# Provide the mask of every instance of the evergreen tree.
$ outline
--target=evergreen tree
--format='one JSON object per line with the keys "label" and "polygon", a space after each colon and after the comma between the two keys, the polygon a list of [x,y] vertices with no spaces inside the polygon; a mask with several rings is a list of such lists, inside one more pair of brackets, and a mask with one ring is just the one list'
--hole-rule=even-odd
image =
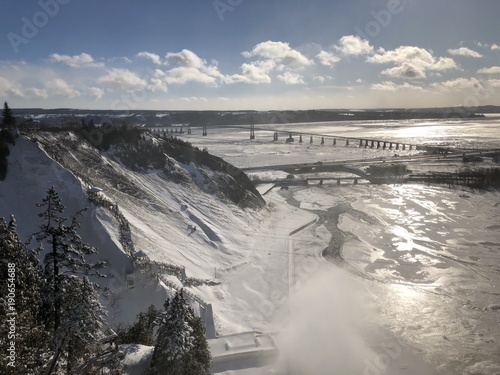
{"label": "evergreen tree", "polygon": [[87,277],[80,278],[76,276],[71,276],[66,281],[62,303],[62,308],[61,325],[56,333],[56,339],[57,341],[56,354],[51,361],[55,363],[63,357],[66,363],[66,374],[73,374],[78,367],[84,364],[97,354],[98,350],[98,336],[102,329],[104,322],[105,311],[99,301],[96,291],[96,285],[90,281]]}
{"label": "evergreen tree", "polygon": [[122,344],[126,344],[130,343],[151,346],[155,345],[155,329],[158,325],[158,319],[160,315],[160,310],[157,310],[154,305],[150,305],[146,313],[142,312],[138,314],[135,322],[127,329],[119,332],[119,342]]}
{"label": "evergreen tree", "polygon": [[[34,252],[27,249],[25,245],[21,242],[17,233],[15,220],[12,216],[8,224],[0,217],[0,318],[2,322],[0,326],[0,349],[3,359],[0,365],[0,374],[35,374],[41,372],[44,364],[50,355],[49,348],[49,334],[44,328],[40,315],[41,305],[41,290],[43,281],[41,277],[41,267]],[[9,360],[4,359],[11,341],[15,343],[15,366],[8,366]],[[15,322],[15,336],[12,336],[9,321]]]}
{"label": "evergreen tree", "polygon": [[88,274],[91,270],[104,266],[103,261],[92,265],[86,261],[85,256],[96,253],[96,249],[83,242],[77,231],[80,225],[79,221],[86,209],[78,211],[72,218],[70,225],[66,225],[67,218],[62,216],[65,209],[58,194],[52,186],[47,192],[47,196],[36,206],[46,208],[39,215],[44,221],[37,235],[37,241],[47,241],[50,247],[44,259],[44,275],[47,285],[44,301],[47,309],[47,322],[56,332],[61,323],[62,299],[65,285],[70,277],[69,272],[74,275],[79,273]]}
{"label": "evergreen tree", "polygon": [[44,258],[44,267],[43,274],[45,281],[45,287],[42,294],[44,311],[43,316],[46,328],[53,331],[51,347],[54,353],[48,366],[47,375],[58,371],[61,362],[65,361],[68,374],[72,373],[73,367],[85,361],[93,350],[93,344],[96,340],[95,336],[102,325],[103,310],[98,303],[94,289],[95,285],[86,279],[81,280],[75,275],[80,274],[88,274],[95,269],[104,266],[103,261],[92,265],[86,261],[85,256],[96,253],[96,249],[83,242],[77,231],[80,225],[79,220],[85,210],[78,211],[72,218],[70,224],[66,225],[67,219],[62,216],[65,209],[57,192],[52,186],[47,192],[47,196],[36,206],[45,208],[39,215],[43,220],[40,232],[37,233],[37,240],[46,242],[50,246]]}
{"label": "evergreen tree", "polygon": [[9,128],[13,127],[16,123],[16,120],[12,113],[12,111],[9,107],[7,102],[4,102],[4,106],[2,116],[2,126]]}
{"label": "evergreen tree", "polygon": [[165,310],[162,317],[157,340],[153,354],[151,366],[148,374],[157,375],[167,373],[171,375],[203,375],[210,374],[210,353],[205,339],[201,320],[195,316],[194,312],[189,306],[185,300],[181,289],[171,300],[167,300],[164,306]]}

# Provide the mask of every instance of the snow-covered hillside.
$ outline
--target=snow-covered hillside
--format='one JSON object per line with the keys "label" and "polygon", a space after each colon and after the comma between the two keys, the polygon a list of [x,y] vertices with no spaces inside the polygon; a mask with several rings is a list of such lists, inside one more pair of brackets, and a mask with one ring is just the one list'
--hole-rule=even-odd
{"label": "snow-covered hillside", "polygon": [[[109,261],[108,278],[98,282],[112,290],[112,302],[104,300],[110,310],[109,319],[113,326],[130,323],[140,311],[144,311],[151,304],[161,307],[171,287],[185,287],[204,302],[214,304],[215,318],[218,332],[233,332],[264,327],[268,318],[260,315],[257,295],[263,294],[266,300],[270,298],[267,287],[261,292],[258,285],[251,286],[237,275],[244,268],[253,275],[274,274],[275,262],[255,270],[252,265],[254,259],[269,256],[259,250],[271,242],[265,233],[275,235],[276,221],[289,219],[289,211],[274,207],[279,215],[272,215],[268,209],[258,209],[262,200],[258,195],[253,198],[255,209],[243,209],[221,194],[216,194],[211,190],[223,191],[221,173],[195,164],[182,164],[172,158],[168,159],[169,171],[175,171],[175,177],[165,169],[131,170],[122,163],[114,150],[102,153],[89,144],[80,142],[72,133],[41,133],[32,138],[21,136],[10,150],[8,176],[0,185],[0,215],[6,217],[13,213],[19,224],[20,235],[27,239],[40,226],[36,204],[42,200],[48,187],[55,186],[67,208],[67,217],[86,205],[90,208],[82,224],[81,234],[84,239],[99,250],[99,258]],[[287,233],[312,217],[297,214],[278,230],[280,247],[286,246]],[[154,262],[152,272],[160,278],[160,283],[134,264],[133,260],[146,258]],[[102,191],[97,199],[89,200],[88,189],[92,187],[99,187]],[[124,236],[122,218],[129,224],[131,240]],[[265,234],[261,238],[252,236],[258,231]],[[254,314],[248,305],[257,303]]]}

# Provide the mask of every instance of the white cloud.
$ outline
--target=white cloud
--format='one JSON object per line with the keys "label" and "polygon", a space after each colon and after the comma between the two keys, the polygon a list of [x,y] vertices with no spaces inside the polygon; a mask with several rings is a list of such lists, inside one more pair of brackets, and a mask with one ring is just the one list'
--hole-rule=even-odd
{"label": "white cloud", "polygon": [[435,58],[432,54],[423,48],[411,46],[401,46],[394,50],[381,52],[367,58],[367,62],[379,64],[388,63],[395,63],[395,67],[384,70],[383,74],[395,77],[404,78],[425,78],[427,71],[444,71],[459,68],[452,58],[444,57]]}
{"label": "white cloud", "polygon": [[365,40],[358,36],[348,35],[343,37],[339,40],[339,44],[334,46],[333,48],[343,55],[346,56],[356,56],[365,55],[373,53],[374,49],[369,43],[369,41]]}
{"label": "white cloud", "polygon": [[71,99],[77,97],[81,95],[79,91],[76,90],[70,85],[62,79],[58,78],[56,78],[45,83],[45,87],[54,93],[54,95],[62,95],[70,98]]}
{"label": "white cloud", "polygon": [[500,46],[496,44],[492,44],[490,48],[492,49],[490,50],[500,50]]}
{"label": "white cloud", "polygon": [[288,85],[292,85],[305,84],[304,79],[303,81],[303,76],[299,74],[287,71],[281,75],[278,75],[277,78],[283,82]]}
{"label": "white cloud", "polygon": [[330,80],[334,77],[327,75],[315,75],[314,77],[313,75],[313,80],[318,82],[323,83],[328,80]]}
{"label": "white cloud", "polygon": [[420,78],[425,78],[426,75],[424,70],[408,62],[404,62],[402,65],[387,69],[381,72],[381,74],[386,75],[397,78],[407,78],[411,79]]}
{"label": "white cloud", "polygon": [[477,52],[466,47],[460,47],[462,48],[454,49],[448,49],[448,53],[452,55],[461,56],[466,56],[474,58],[479,58],[483,57],[483,55]]}
{"label": "white cloud", "polygon": [[482,74],[500,74],[500,66],[492,66],[494,67],[487,68],[483,68],[478,70],[477,73]]}
{"label": "white cloud", "polygon": [[134,73],[127,69],[117,68],[111,68],[106,75],[100,77],[97,81],[100,83],[107,85],[110,90],[116,90],[131,91],[144,89],[147,85],[147,82],[139,77]]}
{"label": "white cloud", "polygon": [[385,82],[374,84],[370,87],[375,90],[388,91],[394,91],[402,89],[409,90],[423,91],[423,88],[419,86],[408,84],[410,83],[404,82],[403,84],[399,85],[391,81],[383,81]]}
{"label": "white cloud", "polygon": [[331,67],[341,60],[339,57],[329,52],[325,51],[321,51],[320,53],[315,56],[319,59],[320,64],[325,66],[329,66]]}
{"label": "white cloud", "polygon": [[273,60],[268,60],[264,61],[258,61],[251,63],[246,63],[242,64],[241,68],[242,74],[236,74],[224,77],[224,81],[227,83],[247,83],[254,84],[267,83],[271,83],[271,79],[269,73],[274,69],[276,65]]}
{"label": "white cloud", "polygon": [[205,66],[206,62],[200,58],[193,52],[184,48],[181,52],[173,53],[167,53],[166,57],[168,61],[176,63],[182,67],[191,68],[201,68]]}
{"label": "white cloud", "polygon": [[101,89],[97,87],[90,87],[88,90],[90,96],[94,97],[95,100],[97,100],[101,99],[104,95],[104,91]]}
{"label": "white cloud", "polygon": [[488,85],[496,88],[500,88],[500,79],[491,79],[487,81]]}
{"label": "white cloud", "polygon": [[479,80],[475,78],[465,78],[461,78],[435,83],[431,86],[438,88],[453,90],[460,89],[474,89],[483,88],[483,84]]}
{"label": "white cloud", "polygon": [[10,95],[23,96],[21,89],[9,80],[5,78],[0,76],[0,95],[5,97]]}
{"label": "white cloud", "polygon": [[241,54],[246,58],[255,57],[259,57],[271,60],[286,65],[284,66],[299,67],[306,66],[314,64],[314,63],[298,51],[291,48],[288,43],[269,41],[268,41],[257,44],[250,52],[246,51]]}
{"label": "white cloud", "polygon": [[92,56],[86,53],[82,53],[79,55],[70,56],[55,53],[49,56],[51,61],[56,62],[62,63],[69,66],[74,68],[91,67],[96,67],[100,68],[104,67],[104,63],[97,63]]}
{"label": "white cloud", "polygon": [[443,71],[455,69],[459,69],[456,63],[452,58],[444,57],[439,57],[439,58],[435,63],[430,66],[429,65],[429,70],[434,71]]}
{"label": "white cloud", "polygon": [[160,56],[154,53],[149,52],[145,51],[141,51],[143,52],[139,52],[136,56],[138,57],[142,57],[150,60],[155,64],[159,65],[162,64]]}
{"label": "white cloud", "polygon": [[188,102],[197,102],[199,101],[204,102],[208,102],[208,99],[204,97],[197,97],[194,96],[190,97],[183,97],[179,99]]}
{"label": "white cloud", "polygon": [[[167,53],[166,57],[169,62],[177,64],[178,66],[163,72],[162,80],[169,84],[184,84],[190,82],[197,82],[217,86],[219,82],[224,80],[224,76],[220,72],[216,64],[210,65],[204,60],[199,57],[193,52],[184,48],[181,52],[173,53]],[[159,87],[158,83],[155,87]]]}
{"label": "white cloud", "polygon": [[197,68],[193,67],[177,67],[167,71],[164,79],[166,83],[171,84],[184,84],[188,82],[195,82],[207,84],[216,84],[217,82],[216,77],[210,75],[203,72]]}

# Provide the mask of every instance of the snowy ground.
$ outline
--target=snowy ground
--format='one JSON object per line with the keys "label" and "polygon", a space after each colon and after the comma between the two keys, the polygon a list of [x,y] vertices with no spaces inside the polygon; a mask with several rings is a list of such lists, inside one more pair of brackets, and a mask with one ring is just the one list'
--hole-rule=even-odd
{"label": "snowy ground", "polygon": [[[357,185],[294,187],[287,191],[273,190],[265,196],[267,207],[258,212],[229,205],[192,186],[173,184],[156,171],[145,173],[131,172],[105,156],[95,155],[95,165],[85,164],[86,174],[100,181],[106,195],[117,204],[130,223],[136,250],[155,260],[185,266],[188,276],[216,281],[221,284],[188,289],[213,305],[217,330],[221,335],[258,330],[273,333],[281,353],[278,364],[261,368],[223,371],[225,375],[292,374],[291,367],[299,374],[500,374],[500,324],[500,248],[499,225],[500,195],[496,193],[479,193],[418,185],[391,186]],[[55,185],[71,213],[88,204],[85,194],[85,184],[52,160],[33,141],[21,140],[11,152],[8,178],[0,184],[0,216],[15,214],[25,237],[37,229],[34,202],[39,202],[50,185]],[[272,133],[256,133],[257,140],[249,141],[247,131],[209,130],[209,137],[190,137],[191,142],[242,167],[258,165],[391,156],[392,151],[314,145],[271,143]],[[126,278],[132,267],[119,241],[116,220],[100,208],[92,206],[82,226],[83,234],[111,261],[113,277],[105,281],[117,296],[112,314],[112,324],[127,323],[152,303],[161,307],[169,289],[141,274],[133,274],[135,288],[126,287]],[[443,142],[498,145],[498,120],[489,120],[479,124],[450,122],[398,123],[328,124],[313,125],[307,130],[348,136],[384,137],[414,143],[425,138],[427,142]],[[130,368],[147,359],[150,348],[131,348]],[[324,249],[331,251],[334,263],[326,261],[321,255]],[[314,220],[313,224],[294,234],[289,234]],[[169,275],[168,280],[179,285],[177,278]],[[189,229],[193,224],[199,228],[193,234]],[[74,154],[77,164],[82,155]]]}
{"label": "snowy ground", "polygon": [[[316,297],[306,299],[308,307],[299,319],[288,326],[280,336],[284,357],[298,346],[295,368],[302,366],[303,373],[428,374],[500,374],[500,239],[498,222],[500,217],[500,194],[496,192],[479,193],[436,186],[412,185],[373,185],[343,186],[328,185],[292,188],[288,191],[272,191],[265,199],[274,202],[286,202],[292,206],[322,216],[322,220],[297,235],[293,242],[294,281],[299,289],[291,296],[307,293]],[[388,151],[302,144],[271,143],[272,133],[257,133],[257,141],[244,140],[246,131],[228,130],[209,131],[209,137],[190,139],[195,145],[206,147],[212,152],[242,167],[258,165],[378,157]],[[386,139],[477,147],[499,147],[498,120],[489,120],[482,122],[426,122],[400,126],[394,123],[383,126],[368,124],[347,128],[310,125],[318,133],[351,136],[382,137]],[[338,247],[344,262],[336,262],[340,268],[347,270],[356,283],[355,287],[346,282],[332,284],[330,278],[335,278],[335,266],[327,265],[317,255],[331,244]],[[364,312],[353,324],[352,317],[360,306],[344,299],[357,289],[362,290]],[[362,367],[356,368],[340,360],[346,356]],[[330,299],[338,301],[345,309],[340,311],[329,304]],[[326,276],[318,281],[318,269],[327,267]],[[267,373],[262,368],[260,372],[230,372],[234,374]],[[317,283],[313,294],[307,282]],[[337,356],[344,348],[348,348],[349,354]]]}

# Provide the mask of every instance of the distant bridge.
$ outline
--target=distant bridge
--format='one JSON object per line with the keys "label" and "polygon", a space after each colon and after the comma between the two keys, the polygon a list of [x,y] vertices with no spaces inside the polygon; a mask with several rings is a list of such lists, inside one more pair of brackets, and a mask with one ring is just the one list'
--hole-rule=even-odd
{"label": "distant bridge", "polygon": [[[226,128],[249,130],[249,140],[256,139],[255,131],[268,132],[272,134],[272,141],[276,142],[284,138],[285,143],[295,143],[293,142],[325,145],[329,143],[333,146],[355,147],[388,150],[432,150],[443,151],[449,149],[432,146],[424,146],[405,142],[376,139],[364,137],[352,137],[328,134],[321,134],[304,131],[305,132],[294,130],[295,131],[265,127],[257,127],[253,125],[246,126],[217,126],[218,130]],[[209,129],[206,125],[202,127],[192,127],[188,125],[180,126],[158,128],[149,128],[154,133],[163,133],[167,135],[182,135],[188,138],[192,135],[198,134],[201,129],[201,136],[208,136]]]}

